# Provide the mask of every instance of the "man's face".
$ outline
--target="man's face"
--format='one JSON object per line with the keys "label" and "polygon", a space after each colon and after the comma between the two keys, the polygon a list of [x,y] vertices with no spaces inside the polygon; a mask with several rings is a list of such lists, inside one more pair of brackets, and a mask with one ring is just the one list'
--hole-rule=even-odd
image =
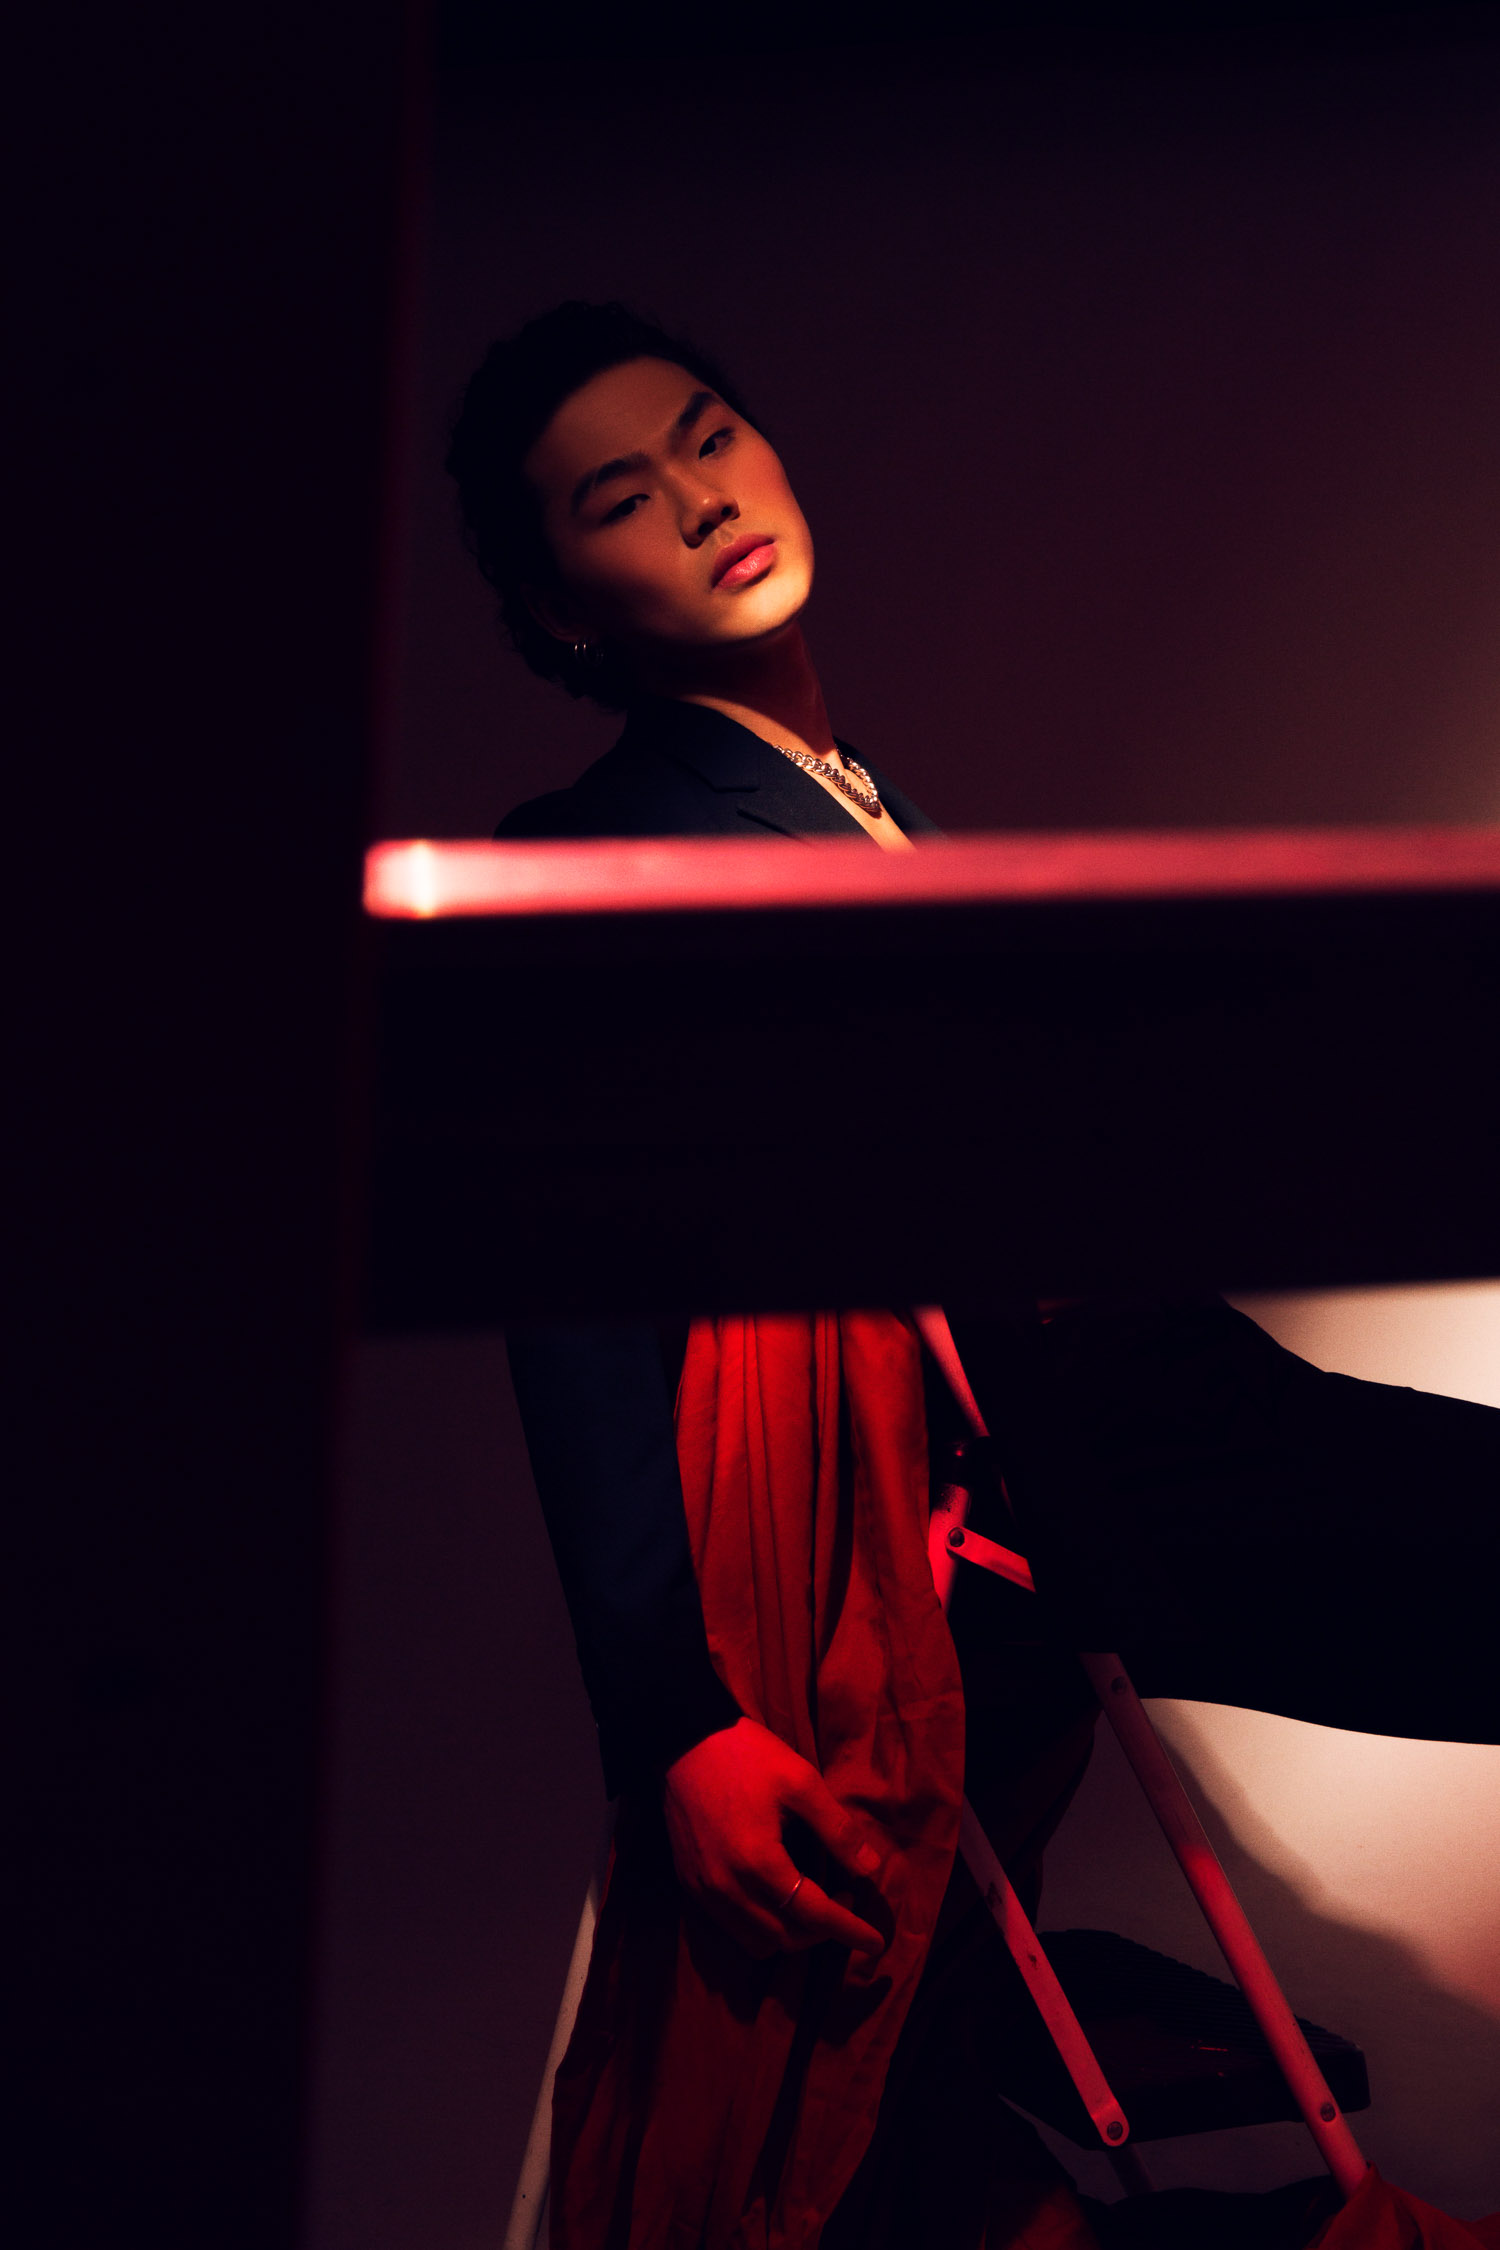
{"label": "man's face", "polygon": [[523,470],[542,500],[544,533],[557,565],[560,585],[534,591],[534,607],[542,622],[568,641],[604,637],[647,675],[689,655],[764,639],[783,630],[802,611],[812,587],[812,538],[775,452],[762,436],[688,372],[666,361],[645,357],[603,372],[563,402],[526,458]]}

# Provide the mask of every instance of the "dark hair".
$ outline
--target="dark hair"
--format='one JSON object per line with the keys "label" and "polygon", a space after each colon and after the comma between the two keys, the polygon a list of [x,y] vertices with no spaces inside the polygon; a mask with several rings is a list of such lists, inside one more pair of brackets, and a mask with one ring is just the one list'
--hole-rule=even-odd
{"label": "dark hair", "polygon": [[581,658],[534,619],[521,588],[556,583],[556,564],[545,540],[539,496],[523,474],[522,461],[561,404],[598,373],[646,356],[680,365],[743,416],[745,408],[707,355],[616,301],[599,305],[570,300],[526,323],[512,338],[494,343],[467,387],[453,426],[446,465],[457,484],[468,542],[483,576],[499,594],[501,616],[511,641],[534,672],[610,709],[622,709],[631,695],[628,673],[607,648],[598,644]]}

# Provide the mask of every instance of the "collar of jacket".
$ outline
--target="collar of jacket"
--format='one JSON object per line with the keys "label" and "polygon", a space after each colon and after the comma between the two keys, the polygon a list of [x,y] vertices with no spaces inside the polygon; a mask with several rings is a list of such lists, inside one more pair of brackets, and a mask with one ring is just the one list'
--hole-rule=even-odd
{"label": "collar of jacket", "polygon": [[693,772],[712,789],[721,792],[756,791],[790,763],[774,747],[740,723],[704,705],[646,696],[632,706],[619,746],[622,751],[647,746]]}
{"label": "collar of jacket", "polygon": [[[649,749],[693,773],[713,792],[745,798],[738,809],[747,820],[794,836],[833,835],[845,838],[866,833],[833,795],[774,746],[738,722],[706,706],[650,696],[634,703],[617,749],[622,754]],[[865,760],[883,802],[904,832],[934,834],[936,825]],[[841,754],[859,756],[838,737]]]}

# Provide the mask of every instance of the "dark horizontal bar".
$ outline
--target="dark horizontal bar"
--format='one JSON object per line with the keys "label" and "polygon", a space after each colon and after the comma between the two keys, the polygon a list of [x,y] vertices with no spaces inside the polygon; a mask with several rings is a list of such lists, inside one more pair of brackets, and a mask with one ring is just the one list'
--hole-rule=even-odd
{"label": "dark horizontal bar", "polygon": [[[665,891],[577,904],[387,922],[381,930],[381,1046],[367,1318],[382,1329],[483,1325],[522,1315],[928,1300],[978,1308],[1014,1294],[1071,1295],[1118,1289],[1298,1287],[1500,1273],[1500,837],[1492,830],[1352,832],[1281,838],[1279,888],[1260,837],[1235,862],[1234,839],[1126,839],[994,839],[945,849],[969,854],[965,884],[934,892],[940,848],[881,861],[861,847],[651,845],[674,863]],[[679,902],[725,852],[749,853],[791,888],[749,907],[722,881],[715,906]],[[598,846],[510,846],[549,854],[571,898],[599,874]],[[833,896],[857,856],[864,896]]]}

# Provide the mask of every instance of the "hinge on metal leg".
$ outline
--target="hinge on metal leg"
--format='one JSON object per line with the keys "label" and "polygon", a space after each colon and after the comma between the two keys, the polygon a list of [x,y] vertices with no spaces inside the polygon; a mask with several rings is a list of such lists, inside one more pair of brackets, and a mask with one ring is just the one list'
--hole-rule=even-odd
{"label": "hinge on metal leg", "polygon": [[1023,1556],[961,1525],[956,1525],[947,1532],[946,1545],[952,1553],[1029,1591],[1035,1591],[1035,1584],[1029,1564]]}

